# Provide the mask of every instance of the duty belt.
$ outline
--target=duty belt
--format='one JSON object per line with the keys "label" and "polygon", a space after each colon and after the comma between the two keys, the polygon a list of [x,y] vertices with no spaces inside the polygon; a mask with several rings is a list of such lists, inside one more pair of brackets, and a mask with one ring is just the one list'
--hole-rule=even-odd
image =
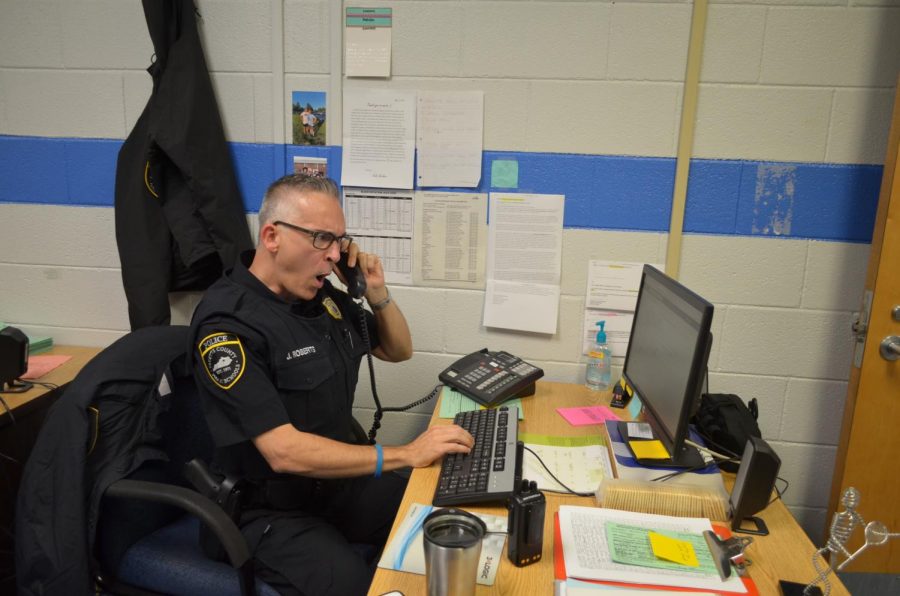
{"label": "duty belt", "polygon": [[264,480],[246,480],[244,486],[244,494],[242,500],[242,510],[258,509],[294,510],[307,508],[326,503],[336,494],[345,483],[341,480],[324,480],[300,477],[276,478]]}

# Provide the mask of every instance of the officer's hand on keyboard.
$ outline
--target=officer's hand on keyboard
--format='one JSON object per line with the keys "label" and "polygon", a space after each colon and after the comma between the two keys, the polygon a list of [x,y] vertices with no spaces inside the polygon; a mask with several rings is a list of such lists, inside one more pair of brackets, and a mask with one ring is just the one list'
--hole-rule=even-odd
{"label": "officer's hand on keyboard", "polygon": [[504,500],[515,491],[515,474],[520,455],[517,447],[518,433],[518,409],[514,406],[502,406],[497,409],[477,410],[457,413],[454,423],[469,431],[475,439],[474,448],[468,453],[451,453],[442,460],[440,476],[433,500],[434,504],[439,506]]}
{"label": "officer's hand on keyboard", "polygon": [[452,453],[469,453],[474,443],[472,435],[458,425],[444,425],[432,426],[410,443],[405,446],[409,465],[413,467],[425,467],[447,454]]}

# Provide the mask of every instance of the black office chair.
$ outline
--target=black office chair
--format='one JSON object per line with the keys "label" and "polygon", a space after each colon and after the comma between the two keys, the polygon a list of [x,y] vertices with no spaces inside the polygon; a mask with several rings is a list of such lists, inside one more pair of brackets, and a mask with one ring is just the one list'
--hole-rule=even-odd
{"label": "black office chair", "polygon": [[[278,594],[270,586],[254,579],[252,556],[242,534],[222,509],[185,482],[183,474],[184,464],[194,458],[209,462],[214,448],[202,413],[194,381],[184,358],[172,366],[172,383],[168,409],[159,415],[159,427],[169,461],[148,461],[127,478],[113,482],[106,491],[100,505],[95,552],[97,562],[95,578],[100,586],[118,594],[258,594],[268,596]],[[199,547],[200,523],[205,523],[220,540],[230,565],[207,558]]]}
{"label": "black office chair", "polygon": [[[132,332],[102,351],[81,371],[49,413],[25,469],[19,495],[16,533],[17,583],[20,594],[89,593],[98,589],[116,594],[137,595],[159,594],[276,595],[273,588],[254,578],[252,555],[242,534],[222,508],[189,486],[183,475],[184,463],[196,458],[209,462],[214,446],[204,418],[187,355],[188,327],[148,327]],[[199,544],[200,523],[204,523],[222,543],[228,563],[207,559]],[[371,545],[352,545],[370,564],[376,553]],[[366,434],[354,419],[354,441],[364,443]]]}
{"label": "black office chair", "polygon": [[[17,505],[16,548],[18,589],[20,594],[89,593],[98,588],[118,594],[277,594],[272,588],[253,578],[251,553],[240,531],[220,507],[188,486],[182,475],[183,462],[195,457],[210,459],[212,442],[202,414],[187,358],[188,328],[175,326],[142,329],[129,334],[105,349],[82,370],[49,413],[24,471]],[[198,535],[201,519],[220,540],[228,557],[228,564],[206,559],[199,546]]]}
{"label": "black office chair", "polygon": [[[208,461],[212,454],[212,442],[201,411],[193,377],[189,374],[182,377],[175,374],[171,408],[160,419],[170,459],[165,466],[146,465],[128,479],[118,481],[109,487],[102,502],[97,544],[98,557],[107,559],[100,569],[116,569],[115,577],[101,573],[97,581],[118,594],[146,594],[142,591],[131,591],[131,587],[152,588],[153,593],[176,594],[245,595],[253,593],[252,556],[243,537],[222,509],[195,491],[175,484],[184,481],[181,472],[185,463],[195,458]],[[214,530],[227,555],[230,566],[206,558],[198,544],[201,520]],[[353,544],[354,550],[370,563],[377,554],[373,545]],[[256,593],[262,596],[274,596],[278,593],[262,581],[255,580]],[[354,419],[354,441],[364,443],[367,435]],[[165,511],[173,505],[189,513],[172,515]],[[147,501],[163,505],[148,511]],[[132,543],[130,547],[122,551],[122,545]]]}

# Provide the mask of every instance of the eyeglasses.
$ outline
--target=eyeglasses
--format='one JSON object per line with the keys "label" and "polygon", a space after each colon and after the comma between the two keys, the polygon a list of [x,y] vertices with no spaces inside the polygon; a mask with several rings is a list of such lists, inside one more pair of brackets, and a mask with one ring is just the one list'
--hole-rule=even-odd
{"label": "eyeglasses", "polygon": [[293,224],[282,221],[274,221],[272,225],[283,225],[289,228],[302,232],[311,236],[313,245],[316,249],[323,250],[327,250],[335,241],[339,241],[340,252],[347,252],[353,240],[350,235],[337,236],[331,232],[310,230]]}

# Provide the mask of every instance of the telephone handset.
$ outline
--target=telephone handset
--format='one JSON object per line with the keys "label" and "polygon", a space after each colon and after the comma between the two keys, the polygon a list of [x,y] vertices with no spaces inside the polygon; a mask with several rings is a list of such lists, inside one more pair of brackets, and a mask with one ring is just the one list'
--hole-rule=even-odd
{"label": "telephone handset", "polygon": [[345,280],[347,285],[347,292],[353,299],[361,299],[367,288],[365,278],[358,261],[353,268],[349,267],[348,262],[349,253],[342,252],[337,265]]}
{"label": "telephone handset", "polygon": [[535,382],[545,374],[543,370],[505,351],[491,352],[485,348],[462,358],[439,374],[440,381],[481,403],[487,406],[493,406],[512,398],[532,395],[535,391]]}
{"label": "telephone handset", "polygon": [[[419,400],[401,407],[383,407],[378,396],[375,379],[373,360],[365,310],[359,309],[359,331],[362,337],[366,352],[372,395],[376,406],[376,410],[373,417],[373,423],[368,433],[368,442],[374,445],[376,436],[385,412],[403,412],[429,401],[438,395],[440,390],[439,384],[430,394]],[[339,260],[336,264],[346,282],[348,295],[357,300],[362,298],[367,288],[367,283],[358,261],[353,268],[349,267],[348,262],[349,253],[342,252]]]}
{"label": "telephone handset", "polygon": [[[440,374],[439,379],[444,383],[472,397],[485,405],[493,405],[514,397],[523,397],[534,393],[536,380],[543,376],[544,371],[506,352],[490,352],[484,349],[461,359]],[[376,408],[372,426],[368,434],[368,443],[373,444],[385,412],[403,412],[427,402],[439,394],[441,385],[436,386],[428,395],[421,399],[401,407],[382,407],[376,388],[373,362],[365,312],[360,310],[360,331],[365,346],[372,392]],[[347,284],[347,294],[356,299],[361,299],[367,288],[364,275],[358,262],[352,269],[347,264],[349,253],[342,253],[336,264]]]}

